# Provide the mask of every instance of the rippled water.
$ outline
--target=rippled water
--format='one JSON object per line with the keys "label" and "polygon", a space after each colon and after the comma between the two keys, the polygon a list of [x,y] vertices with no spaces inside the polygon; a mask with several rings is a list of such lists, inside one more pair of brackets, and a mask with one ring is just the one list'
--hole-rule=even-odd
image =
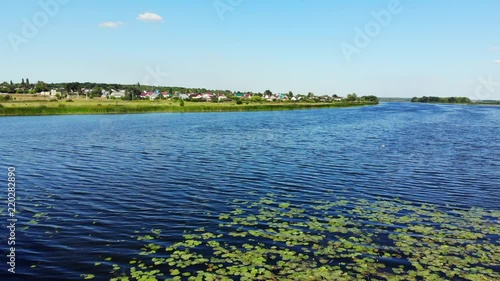
{"label": "rippled water", "polygon": [[[500,107],[395,103],[384,103],[373,107],[274,112],[76,116],[22,117],[0,118],[0,136],[1,166],[6,180],[7,166],[16,167],[18,223],[16,239],[16,276],[9,274],[4,261],[0,274],[2,280],[81,280],[81,274],[93,273],[96,280],[108,280],[122,272],[127,274],[130,259],[138,255],[145,242],[137,240],[137,234],[160,229],[163,247],[182,240],[184,233],[202,227],[217,232],[221,213],[232,211],[230,203],[236,200],[256,200],[271,193],[278,198],[291,195],[285,200],[313,214],[312,203],[321,200],[330,200],[332,196],[392,202],[406,201],[414,205],[431,204],[447,212],[478,207],[488,210],[500,211]],[[110,274],[110,267],[94,265],[108,258],[121,268]],[[2,237],[6,237],[6,209],[2,205]],[[1,247],[6,253],[7,243],[4,238]]]}

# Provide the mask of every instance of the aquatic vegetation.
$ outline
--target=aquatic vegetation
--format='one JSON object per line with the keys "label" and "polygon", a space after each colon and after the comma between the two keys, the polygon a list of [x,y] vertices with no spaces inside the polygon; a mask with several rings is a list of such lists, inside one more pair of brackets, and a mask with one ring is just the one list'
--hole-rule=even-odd
{"label": "aquatic vegetation", "polygon": [[94,279],[95,277],[95,275],[91,274],[82,274],[81,277],[82,275],[83,279],[87,280]]}
{"label": "aquatic vegetation", "polygon": [[500,280],[500,211],[475,208],[468,210],[447,210],[426,204],[417,206],[401,200],[388,201],[380,200],[372,201],[339,197],[328,200],[312,202],[310,206],[296,206],[271,193],[256,201],[234,201],[230,203],[234,210],[218,215],[221,222],[215,231],[207,231],[204,227],[185,233],[179,241],[174,243],[163,240],[158,229],[140,236],[138,240],[147,240],[139,255],[130,262],[127,276],[116,276],[113,280],[216,280],[447,280],[453,279],[478,280]]}

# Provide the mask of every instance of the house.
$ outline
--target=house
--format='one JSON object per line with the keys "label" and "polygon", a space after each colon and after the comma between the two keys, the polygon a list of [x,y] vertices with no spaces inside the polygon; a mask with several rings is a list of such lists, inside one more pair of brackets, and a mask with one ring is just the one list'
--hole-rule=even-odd
{"label": "house", "polygon": [[146,99],[154,100],[155,99],[159,96],[161,95],[161,94],[157,88],[154,92],[149,92],[145,91],[141,94],[141,98]]}
{"label": "house", "polygon": [[342,101],[343,99],[343,98],[336,95],[333,95],[332,99],[334,100],[332,101]]}
{"label": "house", "polygon": [[283,100],[288,100],[289,98],[288,99],[288,94],[282,93],[281,93],[277,95],[277,98]]}
{"label": "house", "polygon": [[127,95],[126,94],[125,90],[123,90],[117,91],[112,89],[111,92],[110,97],[113,98],[123,98]]}
{"label": "house", "polygon": [[224,95],[222,94],[217,96],[217,100],[220,102],[221,101],[226,101],[228,98]]}
{"label": "house", "polygon": [[202,99],[203,97],[203,95],[198,93],[193,93],[189,95],[190,98],[196,100]]}
{"label": "house", "polygon": [[55,96],[59,93],[54,89],[53,89],[49,91],[43,91],[39,93],[42,96]]}
{"label": "house", "polygon": [[215,95],[213,93],[209,92],[206,92],[208,93],[204,93],[202,96],[202,99],[206,101],[212,101],[212,98],[215,98]]}
{"label": "house", "polygon": [[101,93],[101,98],[106,99],[108,98],[109,92],[105,91],[107,90],[102,90]]}
{"label": "house", "polygon": [[159,90],[157,88],[153,93],[153,97],[152,95],[151,99],[155,99],[159,97],[160,95],[161,97],[161,94]]}
{"label": "house", "polygon": [[318,99],[322,102],[329,102],[331,101],[331,97],[326,95],[322,96]]}
{"label": "house", "polygon": [[187,94],[180,94],[178,95],[179,99],[180,99],[184,100],[189,99],[190,96]]}
{"label": "house", "polygon": [[271,95],[265,95],[263,98],[268,101],[273,101],[277,98],[275,96]]}

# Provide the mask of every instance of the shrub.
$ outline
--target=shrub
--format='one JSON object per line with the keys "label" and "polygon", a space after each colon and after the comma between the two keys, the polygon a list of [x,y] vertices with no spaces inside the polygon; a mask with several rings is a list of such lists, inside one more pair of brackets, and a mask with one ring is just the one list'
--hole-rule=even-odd
{"label": "shrub", "polygon": [[240,100],[237,100],[236,103],[238,105],[240,105],[244,103]]}
{"label": "shrub", "polygon": [[8,101],[12,99],[13,98],[9,95],[6,95],[2,98],[6,101]]}
{"label": "shrub", "polygon": [[185,106],[184,101],[185,100],[181,100],[180,102],[180,106],[183,106],[181,107]]}
{"label": "shrub", "polygon": [[66,102],[73,102],[73,100],[71,99],[67,99]]}

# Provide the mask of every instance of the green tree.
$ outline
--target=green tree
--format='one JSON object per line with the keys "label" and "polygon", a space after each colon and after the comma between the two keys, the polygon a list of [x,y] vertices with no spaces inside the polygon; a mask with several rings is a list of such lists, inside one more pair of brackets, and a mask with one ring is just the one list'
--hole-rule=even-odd
{"label": "green tree", "polygon": [[439,97],[431,96],[430,96],[428,101],[434,103],[441,102],[441,99]]}
{"label": "green tree", "polygon": [[49,90],[48,89],[48,87],[46,83],[42,81],[38,81],[36,85],[35,86],[35,92],[39,93],[45,91]]}
{"label": "green tree", "polygon": [[289,99],[293,98],[294,95],[292,91],[289,91],[287,95]]}
{"label": "green tree", "polygon": [[140,99],[141,92],[140,87],[138,82],[138,85],[130,88],[126,91],[126,97],[124,97],[128,100]]}
{"label": "green tree", "polygon": [[253,95],[251,98],[251,101],[256,102],[262,102],[263,100],[263,98],[262,97],[257,95]]}
{"label": "green tree", "polygon": [[30,83],[28,78],[26,78],[26,83],[29,87],[30,85]]}
{"label": "green tree", "polygon": [[97,86],[93,88],[90,93],[90,97],[100,97],[102,94],[102,88],[99,86]]}
{"label": "green tree", "polygon": [[378,102],[378,98],[377,97],[373,95],[368,95],[370,96],[363,96],[360,98],[362,101],[377,102]]}
{"label": "green tree", "polygon": [[456,98],[456,101],[459,103],[472,103],[472,102],[469,98],[465,97],[460,97]]}
{"label": "green tree", "polygon": [[8,93],[15,93],[15,87],[11,79],[10,82],[8,85]]}
{"label": "green tree", "polygon": [[264,96],[269,95],[273,95],[272,91],[268,90],[265,90],[264,95]]}
{"label": "green tree", "polygon": [[74,92],[80,93],[81,91],[81,86],[79,82],[73,82],[71,83],[67,83],[65,87],[68,93],[76,93]]}
{"label": "green tree", "polygon": [[358,98],[356,94],[354,93],[350,94],[348,94],[346,100],[349,101],[356,101]]}

